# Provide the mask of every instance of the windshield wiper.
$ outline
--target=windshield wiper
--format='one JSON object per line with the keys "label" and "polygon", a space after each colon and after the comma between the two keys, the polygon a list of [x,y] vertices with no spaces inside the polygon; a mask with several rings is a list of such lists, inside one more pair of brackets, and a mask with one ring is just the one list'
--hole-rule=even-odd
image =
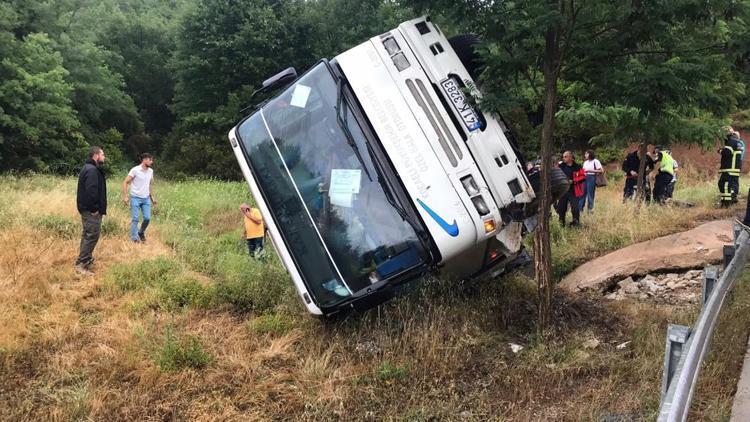
{"label": "windshield wiper", "polygon": [[341,106],[347,102],[343,100],[343,78],[339,77],[337,88],[337,102],[336,107],[337,121],[342,130],[343,131],[349,145],[354,152],[358,160],[370,181],[372,181],[372,178],[362,157],[358,147],[348,126],[346,111]]}
{"label": "windshield wiper", "polygon": [[[429,237],[418,221],[408,213],[396,199],[389,183],[384,177],[378,160],[370,142],[365,142],[368,154],[375,170],[379,183],[383,189],[387,202],[394,208],[401,218],[409,224],[422,239],[425,243],[425,245],[429,245]],[[337,118],[344,131],[349,143],[354,150],[359,160],[366,172],[367,171],[357,146],[348,128],[346,116],[341,117],[341,104],[346,102],[343,98],[343,88],[344,78],[341,76],[337,76],[338,80],[337,107]],[[371,181],[369,173],[367,174]]]}

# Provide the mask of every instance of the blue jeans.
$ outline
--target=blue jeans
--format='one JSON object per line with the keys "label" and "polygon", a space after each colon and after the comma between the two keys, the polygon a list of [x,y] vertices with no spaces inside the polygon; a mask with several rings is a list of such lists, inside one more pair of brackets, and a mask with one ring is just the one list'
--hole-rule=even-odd
{"label": "blue jeans", "polygon": [[587,175],[585,185],[585,193],[581,200],[581,210],[583,211],[584,205],[588,200],[588,209],[589,211],[593,210],[594,204],[596,185],[596,175]]}
{"label": "blue jeans", "polygon": [[[139,240],[139,234],[144,234],[151,220],[151,207],[152,203],[150,198],[141,198],[131,195],[130,198],[131,220],[131,225],[130,236],[131,240]],[[138,224],[141,212],[143,216],[143,221],[139,231]]]}

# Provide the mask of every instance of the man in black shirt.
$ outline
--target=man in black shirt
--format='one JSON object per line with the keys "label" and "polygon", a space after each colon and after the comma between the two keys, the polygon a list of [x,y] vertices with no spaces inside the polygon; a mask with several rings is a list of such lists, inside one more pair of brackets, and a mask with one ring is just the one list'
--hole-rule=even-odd
{"label": "man in black shirt", "polygon": [[570,207],[573,219],[570,226],[578,226],[580,215],[580,201],[579,199],[583,192],[582,183],[585,183],[585,174],[579,164],[574,161],[573,154],[569,151],[565,151],[563,155],[563,161],[559,163],[559,168],[567,177],[571,182],[570,186],[567,192],[561,196],[556,205],[556,210],[558,214],[561,225],[565,227],[565,219],[568,207]]}
{"label": "man in black shirt", "polygon": [[[638,148],[627,155],[622,165],[622,170],[625,174],[626,180],[624,190],[623,200],[634,199],[638,182],[638,175],[640,164],[640,158],[638,152]],[[643,182],[646,201],[650,201],[651,197],[650,186],[646,176],[654,169],[654,160],[646,153],[646,167],[644,173],[644,178]]]}
{"label": "man in black shirt", "polygon": [[88,157],[79,175],[77,190],[77,208],[81,216],[83,228],[79,255],[75,263],[75,269],[79,274],[92,275],[91,268],[94,261],[92,254],[99,239],[102,220],[102,216],[106,214],[107,208],[106,180],[101,167],[105,160],[105,154],[101,147],[92,147],[89,152]]}

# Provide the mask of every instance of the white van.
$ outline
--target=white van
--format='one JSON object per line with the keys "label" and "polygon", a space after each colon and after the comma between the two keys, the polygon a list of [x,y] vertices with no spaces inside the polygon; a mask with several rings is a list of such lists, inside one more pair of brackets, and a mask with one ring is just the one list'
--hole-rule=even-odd
{"label": "white van", "polygon": [[299,77],[290,68],[264,82],[264,91],[288,83],[281,93],[264,102],[228,133],[240,167],[267,225],[271,238],[307,309],[313,314],[328,315],[347,309],[367,309],[393,297],[394,287],[435,270],[465,279],[492,268],[498,272],[521,251],[525,218],[536,214],[531,203],[536,197],[516,147],[508,140],[506,127],[499,118],[479,111],[467,101],[465,92],[476,85],[449,41],[428,16],[401,23],[398,28],[370,39],[330,60],[322,60]]}

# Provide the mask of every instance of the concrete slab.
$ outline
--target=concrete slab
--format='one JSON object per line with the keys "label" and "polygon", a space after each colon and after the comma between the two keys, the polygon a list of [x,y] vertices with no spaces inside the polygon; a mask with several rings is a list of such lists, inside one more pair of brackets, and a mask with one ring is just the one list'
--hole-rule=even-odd
{"label": "concrete slab", "polygon": [[745,422],[750,421],[750,341],[748,344],[748,350],[745,355],[742,370],[733,402],[730,422]]}
{"label": "concrete slab", "polygon": [[580,291],[594,289],[604,289],[611,282],[615,282],[630,276],[641,276],[656,271],[684,270],[721,262],[723,246],[732,243],[732,220],[718,220],[703,224],[691,230],[654,239],[629,246],[583,264],[562,280],[558,287],[570,291]]}

